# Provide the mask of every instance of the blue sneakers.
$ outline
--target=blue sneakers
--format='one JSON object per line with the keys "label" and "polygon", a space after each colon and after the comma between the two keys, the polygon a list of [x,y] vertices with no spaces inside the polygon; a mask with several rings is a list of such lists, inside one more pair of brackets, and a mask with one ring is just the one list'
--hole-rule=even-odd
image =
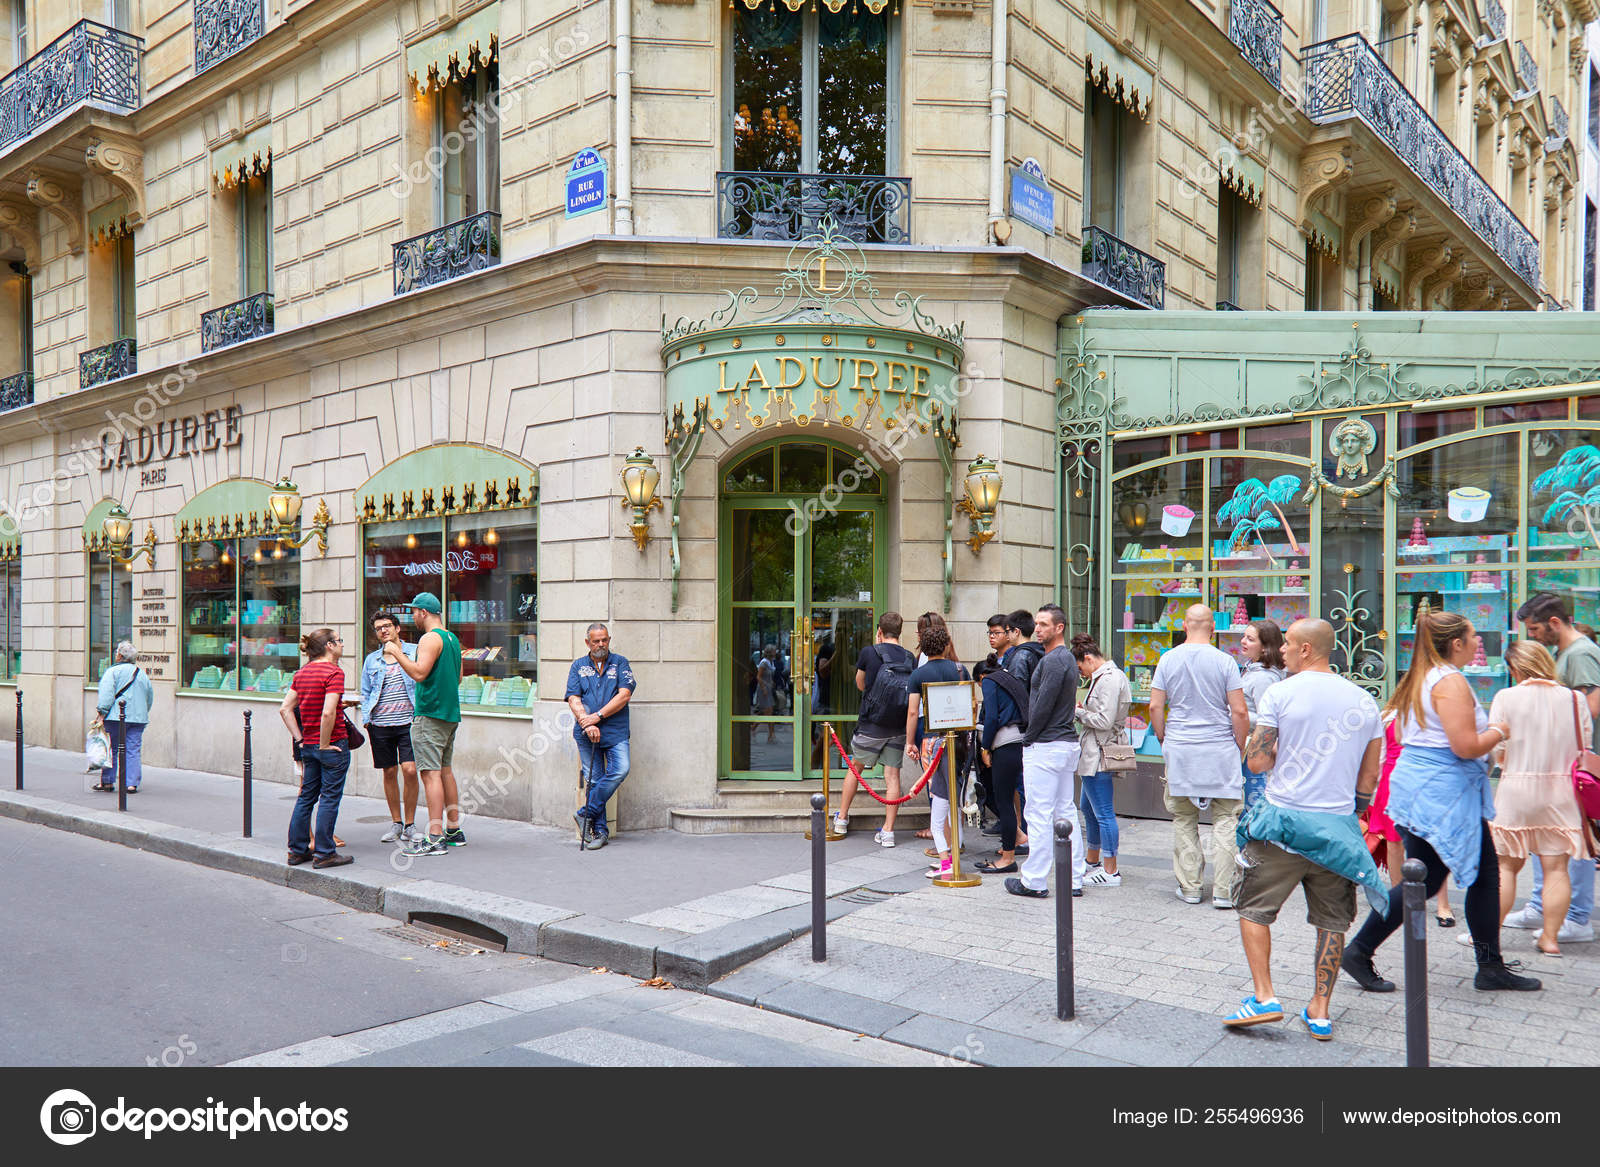
{"label": "blue sneakers", "polygon": [[1245,1027],[1282,1020],[1284,1016],[1280,1002],[1274,999],[1264,1002],[1257,1001],[1253,994],[1243,999],[1240,1008],[1223,1020],[1223,1025],[1231,1027]]}
{"label": "blue sneakers", "polygon": [[1311,1035],[1316,1039],[1322,1041],[1332,1040],[1332,1024],[1331,1019],[1323,1018],[1312,1019],[1308,1013],[1308,1009],[1302,1008],[1301,1018]]}

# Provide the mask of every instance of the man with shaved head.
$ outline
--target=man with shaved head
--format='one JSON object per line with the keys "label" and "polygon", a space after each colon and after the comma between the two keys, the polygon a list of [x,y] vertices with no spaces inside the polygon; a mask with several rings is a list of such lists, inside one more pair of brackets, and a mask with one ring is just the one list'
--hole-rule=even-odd
{"label": "man with shaved head", "polygon": [[1380,894],[1386,887],[1366,849],[1357,812],[1369,807],[1380,773],[1383,733],[1377,705],[1367,692],[1330,670],[1335,632],[1325,620],[1304,618],[1290,625],[1283,648],[1288,677],[1265,691],[1258,708],[1256,727],[1245,748],[1245,762],[1254,773],[1269,772],[1265,793],[1239,827],[1240,849],[1233,896],[1254,991],[1223,1024],[1239,1028],[1283,1019],[1283,1009],[1273,990],[1270,970],[1271,926],[1284,902],[1297,887],[1304,889],[1308,921],[1316,930],[1314,995],[1300,1016],[1313,1038],[1330,1040],[1329,1004],[1343,955],[1344,935],[1355,918],[1357,880]]}
{"label": "man with shaved head", "polygon": [[1164,802],[1173,819],[1174,869],[1177,896],[1188,904],[1200,904],[1205,857],[1200,841],[1199,814],[1209,805],[1213,817],[1211,858],[1214,908],[1230,909],[1229,891],[1236,848],[1235,832],[1242,803],[1243,779],[1237,760],[1250,726],[1238,663],[1211,643],[1214,634],[1213,611],[1203,604],[1194,604],[1184,614],[1185,642],[1162,653],[1154,674],[1150,704],[1151,729],[1161,743],[1166,765]]}

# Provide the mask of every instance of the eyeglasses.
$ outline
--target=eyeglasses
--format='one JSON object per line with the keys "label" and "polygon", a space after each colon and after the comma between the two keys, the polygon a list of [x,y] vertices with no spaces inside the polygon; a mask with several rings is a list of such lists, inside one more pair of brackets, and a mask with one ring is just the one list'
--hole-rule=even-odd
{"label": "eyeglasses", "polygon": [[341,637],[334,637],[333,643],[342,645],[344,642]]}

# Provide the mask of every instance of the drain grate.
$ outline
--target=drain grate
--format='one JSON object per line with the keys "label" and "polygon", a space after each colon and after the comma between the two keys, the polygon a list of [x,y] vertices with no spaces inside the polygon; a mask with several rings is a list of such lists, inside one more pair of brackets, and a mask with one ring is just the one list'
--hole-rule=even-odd
{"label": "drain grate", "polygon": [[851,903],[869,905],[880,903],[900,893],[895,893],[880,891],[868,888],[860,888],[835,898]]}
{"label": "drain grate", "polygon": [[457,957],[482,955],[489,951],[485,946],[447,937],[412,925],[401,925],[391,928],[378,930],[380,935],[405,941],[440,952]]}

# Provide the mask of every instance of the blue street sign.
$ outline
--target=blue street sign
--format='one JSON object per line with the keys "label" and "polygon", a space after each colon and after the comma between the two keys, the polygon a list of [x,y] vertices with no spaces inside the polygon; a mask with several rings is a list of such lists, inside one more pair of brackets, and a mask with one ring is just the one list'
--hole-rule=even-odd
{"label": "blue street sign", "polygon": [[1049,235],[1054,231],[1054,193],[1044,180],[1042,172],[1037,163],[1030,159],[1032,166],[1012,169],[1010,189],[1010,213],[1012,217]]}
{"label": "blue street sign", "polygon": [[607,167],[600,155],[592,149],[586,149],[579,152],[571,164],[566,176],[566,218],[571,218],[603,209],[607,199]]}

